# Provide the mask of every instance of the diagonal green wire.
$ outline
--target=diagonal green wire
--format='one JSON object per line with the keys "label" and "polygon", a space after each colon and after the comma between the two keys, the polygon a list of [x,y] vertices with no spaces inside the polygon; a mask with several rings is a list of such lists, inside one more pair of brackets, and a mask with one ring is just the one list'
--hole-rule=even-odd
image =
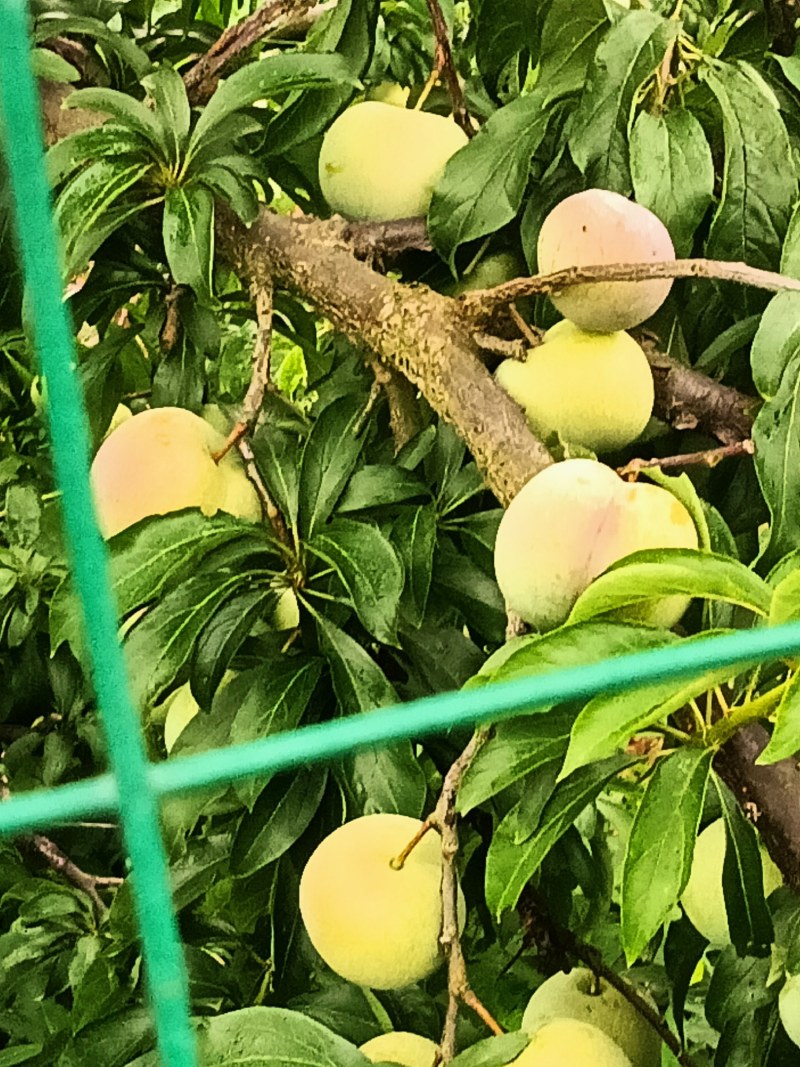
{"label": "diagonal green wire", "polygon": [[158,802],[149,782],[147,761],[137,714],[130,699],[123,654],[118,641],[116,612],[112,601],[107,554],[96,523],[89,481],[89,438],[69,321],[62,299],[62,283],[43,154],[38,94],[31,68],[26,6],[22,0],[0,0],[0,113],[4,121],[5,146],[16,213],[18,241],[33,317],[35,339],[41,370],[47,380],[50,401],[48,407],[56,479],[62,492],[63,515],[73,570],[83,609],[94,681],[119,794],[119,805],[127,851],[132,863],[133,885],[149,988],[163,1067],[198,1067],[189,1012],[188,980],[171,897],[168,863],[160,832]]}

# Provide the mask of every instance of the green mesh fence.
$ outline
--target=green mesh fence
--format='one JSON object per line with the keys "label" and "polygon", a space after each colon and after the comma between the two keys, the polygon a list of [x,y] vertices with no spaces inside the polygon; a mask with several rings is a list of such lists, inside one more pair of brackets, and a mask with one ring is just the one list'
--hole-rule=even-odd
{"label": "green mesh fence", "polygon": [[148,763],[137,714],[129,694],[109,578],[107,553],[95,520],[89,486],[89,438],[70,325],[65,308],[45,170],[37,92],[30,64],[26,6],[23,0],[0,0],[0,129],[14,197],[19,247],[26,280],[40,369],[47,378],[52,451],[74,577],[83,610],[96,691],[103,718],[112,772],[94,779],[17,797],[0,805],[0,834],[13,834],[102,813],[118,812],[132,868],[132,880],[152,1010],[163,1067],[198,1067],[190,1015],[187,977],[171,896],[168,865],[159,827],[160,797],[331,759],[352,751],[522,713],[540,707],[602,692],[619,691],[660,679],[686,677],[713,667],[741,665],[800,652],[800,623],[680,644],[604,662],[552,672],[546,676],[442,695],[273,736],[260,741],[154,765]]}

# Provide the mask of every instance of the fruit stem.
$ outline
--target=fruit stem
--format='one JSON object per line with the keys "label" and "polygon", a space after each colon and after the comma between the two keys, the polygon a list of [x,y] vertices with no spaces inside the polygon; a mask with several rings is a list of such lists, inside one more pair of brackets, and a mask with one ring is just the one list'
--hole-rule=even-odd
{"label": "fruit stem", "polygon": [[428,832],[434,825],[432,817],[428,817],[421,825],[418,831],[397,857],[390,860],[390,865],[392,869],[397,871],[402,870],[407,860],[415,848]]}

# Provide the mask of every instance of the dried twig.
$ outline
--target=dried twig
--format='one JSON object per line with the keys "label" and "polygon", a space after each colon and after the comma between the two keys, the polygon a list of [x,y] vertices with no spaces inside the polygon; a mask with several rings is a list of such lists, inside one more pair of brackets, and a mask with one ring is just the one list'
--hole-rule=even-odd
{"label": "dried twig", "polygon": [[455,121],[469,137],[473,137],[476,131],[469,114],[454,62],[446,23],[439,0],[426,0],[431,17],[435,38],[435,50],[434,69],[436,76],[440,74],[444,75],[452,102],[453,116]]}
{"label": "dried twig", "polygon": [[786,291],[800,291],[800,280],[778,273],[755,268],[743,263],[696,259],[685,259],[665,262],[629,264],[611,264],[569,268],[548,274],[516,279],[490,289],[472,291],[458,297],[463,312],[477,325],[485,325],[491,321],[495,313],[519,298],[557,292],[578,284],[600,281],[633,281],[675,278],[706,278],[746,285],[775,292]]}
{"label": "dried twig", "polygon": [[649,1000],[640,993],[636,986],[619,975],[605,963],[599,950],[581,940],[571,931],[557,924],[552,918],[544,902],[534,888],[529,885],[523,891],[518,904],[518,909],[523,925],[523,942],[526,947],[538,947],[543,930],[545,954],[550,958],[569,959],[582,962],[599,978],[603,979],[623,996],[650,1025],[673,1054],[681,1067],[695,1067],[679,1040]]}
{"label": "dried twig", "polygon": [[755,450],[751,438],[713,449],[665,457],[657,457],[650,459],[634,459],[616,470],[623,477],[634,476],[643,470],[651,468],[667,469],[691,466],[704,466],[712,468],[727,458],[745,455],[753,455]]}
{"label": "dried twig", "polygon": [[449,1000],[440,1048],[440,1063],[446,1064],[452,1061],[456,1053],[455,1033],[459,1001],[471,1008],[496,1035],[503,1034],[502,1029],[470,987],[460,941],[458,919],[458,885],[456,871],[456,860],[459,844],[455,806],[458,793],[464,775],[482,746],[490,735],[490,727],[479,727],[473,734],[464,750],[448,771],[435,809],[422,824],[419,831],[393,864],[400,868],[421,839],[433,828],[441,834],[443,863],[442,872],[442,924],[441,941],[448,963],[448,982]]}

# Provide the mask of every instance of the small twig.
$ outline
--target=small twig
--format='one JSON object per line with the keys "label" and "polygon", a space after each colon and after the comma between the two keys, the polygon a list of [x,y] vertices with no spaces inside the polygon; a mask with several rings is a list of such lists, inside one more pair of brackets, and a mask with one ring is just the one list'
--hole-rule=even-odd
{"label": "small twig", "polygon": [[431,17],[435,39],[435,50],[434,69],[437,74],[443,74],[446,81],[451,99],[454,120],[469,137],[473,137],[476,132],[469,114],[454,62],[445,18],[438,0],[426,0]]}
{"label": "small twig", "polygon": [[442,906],[442,929],[440,938],[448,963],[448,984],[449,998],[439,1055],[439,1063],[448,1064],[454,1059],[456,1052],[456,1026],[459,1002],[472,1009],[495,1035],[503,1034],[503,1030],[470,987],[460,940],[458,917],[458,884],[456,872],[456,859],[459,849],[456,807],[457,795],[464,775],[479,751],[490,735],[491,727],[479,727],[473,734],[465,749],[448,770],[435,809],[422,824],[416,835],[392,864],[399,869],[419,842],[430,829],[435,829],[441,834],[443,863],[441,888]]}
{"label": "small twig", "polygon": [[533,887],[529,885],[523,891],[518,906],[524,929],[523,942],[525,947],[537,947],[542,930],[546,931],[545,946],[549,954],[553,952],[554,944],[559,958],[576,960],[585,964],[597,977],[604,980],[621,994],[650,1025],[673,1054],[682,1067],[695,1067],[680,1041],[650,1002],[638,990],[635,986],[606,965],[598,949],[582,941],[571,931],[555,923],[543,901]]}
{"label": "small twig", "polygon": [[503,357],[521,361],[525,360],[528,350],[527,344],[522,339],[515,339],[511,340],[498,337],[492,334],[478,332],[473,335],[474,342],[483,350]]}
{"label": "small twig", "polygon": [[164,352],[171,352],[178,340],[180,329],[179,304],[181,298],[186,291],[184,286],[173,284],[164,299],[166,313],[159,337],[160,346]]}
{"label": "small twig", "polygon": [[516,279],[486,290],[473,290],[457,298],[463,311],[474,323],[483,325],[490,321],[496,312],[519,298],[562,291],[574,285],[600,281],[634,281],[675,278],[706,278],[746,285],[775,292],[786,291],[800,291],[800,280],[778,273],[755,268],[740,262],[717,261],[705,259],[683,259],[665,262],[628,264],[610,264],[569,268],[548,274]]}
{"label": "small twig", "polygon": [[[43,859],[51,869],[62,875],[65,879],[84,892],[91,899],[98,919],[102,919],[106,913],[106,906],[98,892],[98,888],[117,887],[123,885],[124,879],[108,876],[97,876],[86,873],[80,868],[49,838],[43,835],[34,833],[18,839],[19,846],[29,848]],[[0,802],[10,799],[10,791],[6,778],[0,778]]]}
{"label": "small twig", "polygon": [[512,319],[522,335],[528,343],[535,347],[541,343],[541,339],[531,328],[519,312],[514,302],[510,302],[508,306],[508,311]]}
{"label": "small twig", "polygon": [[244,462],[247,474],[258,495],[265,513],[278,541],[287,546],[292,544],[288,529],[281,513],[271,496],[257,466],[252,448],[247,438],[242,438],[237,444],[237,448]]}
{"label": "small twig", "polygon": [[257,10],[252,15],[227,29],[214,44],[194,65],[184,76],[184,81],[191,103],[196,106],[205,104],[213,94],[223,71],[229,64],[256,44],[267,34],[288,21],[306,16],[311,8],[315,6],[314,0],[273,0]]}
{"label": "small twig", "polygon": [[634,459],[622,467],[617,468],[617,473],[622,477],[634,476],[643,470],[652,468],[667,469],[689,466],[704,466],[712,468],[725,459],[743,455],[753,455],[755,450],[753,440],[748,439],[713,449],[665,457],[658,457],[646,460],[642,459]]}

